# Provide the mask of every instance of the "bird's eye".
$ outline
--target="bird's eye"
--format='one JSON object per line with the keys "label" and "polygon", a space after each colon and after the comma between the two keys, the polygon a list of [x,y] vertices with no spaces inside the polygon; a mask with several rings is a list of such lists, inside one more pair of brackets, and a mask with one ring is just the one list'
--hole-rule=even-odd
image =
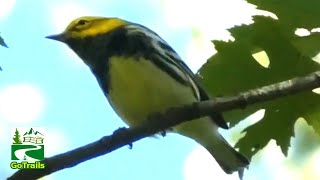
{"label": "bird's eye", "polygon": [[79,20],[77,24],[80,25],[84,25],[88,23],[88,21],[86,20],[81,19],[83,20]]}

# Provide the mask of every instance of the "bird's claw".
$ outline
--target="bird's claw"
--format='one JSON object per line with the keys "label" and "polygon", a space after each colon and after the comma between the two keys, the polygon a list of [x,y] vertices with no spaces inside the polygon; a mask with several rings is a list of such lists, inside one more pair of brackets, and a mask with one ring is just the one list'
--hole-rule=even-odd
{"label": "bird's claw", "polygon": [[132,149],[133,147],[133,143],[129,143],[128,146],[129,149]]}
{"label": "bird's claw", "polygon": [[[120,134],[118,135],[124,139],[126,139],[126,134],[124,133],[128,130],[127,129],[126,127],[120,127],[122,128],[117,128],[119,129],[115,130],[113,134]],[[133,144],[134,143],[130,142],[127,144],[129,149],[132,149],[133,148]]]}
{"label": "bird's claw", "polygon": [[163,136],[161,137],[165,137],[166,135],[166,131],[164,130],[162,130],[160,134]]}

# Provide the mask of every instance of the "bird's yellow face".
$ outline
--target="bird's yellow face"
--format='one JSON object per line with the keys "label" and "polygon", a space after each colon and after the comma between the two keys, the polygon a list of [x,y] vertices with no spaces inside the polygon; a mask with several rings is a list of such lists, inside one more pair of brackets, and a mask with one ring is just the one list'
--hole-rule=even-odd
{"label": "bird's yellow face", "polygon": [[116,18],[95,17],[93,16],[88,16],[84,17],[81,17],[74,20],[69,24],[63,33],[55,35],[47,36],[47,38],[65,42],[69,39],[83,39],[83,38],[95,36],[101,34],[107,33],[119,27],[127,24],[127,22],[123,20]]}

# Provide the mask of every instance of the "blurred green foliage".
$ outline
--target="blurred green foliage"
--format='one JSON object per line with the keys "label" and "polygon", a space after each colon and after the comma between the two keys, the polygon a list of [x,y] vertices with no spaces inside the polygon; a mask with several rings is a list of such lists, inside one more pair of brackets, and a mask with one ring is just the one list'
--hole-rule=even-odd
{"label": "blurred green foliage", "polygon": [[8,49],[8,47],[3,38],[0,36],[0,45],[4,47],[7,47]]}
{"label": "blurred green foliage", "polygon": [[[267,10],[277,15],[277,20],[270,17],[260,16],[255,16],[253,24],[234,27],[229,30],[235,41],[223,42],[225,41],[213,41],[217,51],[199,71],[206,89],[214,96],[224,96],[233,95],[250,89],[259,87],[290,79],[298,76],[302,76],[320,69],[320,65],[311,59],[320,52],[320,33],[315,32],[303,37],[297,36],[295,32],[297,28],[303,28],[310,29],[320,27],[320,22],[317,18],[320,14],[317,7],[320,7],[320,1],[308,1],[298,0],[286,1],[276,0],[272,1],[254,0],[247,0],[257,5],[261,9]],[[303,117],[320,135],[320,95],[310,91],[295,95],[281,98],[279,99],[249,106],[242,110],[235,110],[225,113],[225,118],[233,126],[246,117],[260,109],[266,109],[264,118],[260,121],[245,129],[246,134],[236,145],[241,152],[251,157],[268,144],[271,139],[274,139],[281,148],[282,152],[287,155],[290,144],[290,139],[294,134],[294,124],[299,117]],[[262,51],[268,56],[263,59],[268,59],[271,64],[267,67],[261,66],[253,56],[253,54]]]}

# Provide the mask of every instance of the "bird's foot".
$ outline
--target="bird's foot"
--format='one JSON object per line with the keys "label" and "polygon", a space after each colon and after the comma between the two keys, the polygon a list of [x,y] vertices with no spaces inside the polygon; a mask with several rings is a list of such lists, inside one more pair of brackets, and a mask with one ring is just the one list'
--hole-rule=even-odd
{"label": "bird's foot", "polygon": [[161,134],[162,137],[165,137],[166,135],[166,131],[164,130],[162,130],[160,134]]}
{"label": "bird's foot", "polygon": [[[120,127],[122,128],[118,128],[118,129],[114,131],[113,135],[116,135],[117,134],[121,140],[126,140],[127,138],[127,133],[126,135],[127,128],[125,127]],[[129,142],[128,145],[129,149],[132,149],[133,147],[133,146],[132,142]]]}

